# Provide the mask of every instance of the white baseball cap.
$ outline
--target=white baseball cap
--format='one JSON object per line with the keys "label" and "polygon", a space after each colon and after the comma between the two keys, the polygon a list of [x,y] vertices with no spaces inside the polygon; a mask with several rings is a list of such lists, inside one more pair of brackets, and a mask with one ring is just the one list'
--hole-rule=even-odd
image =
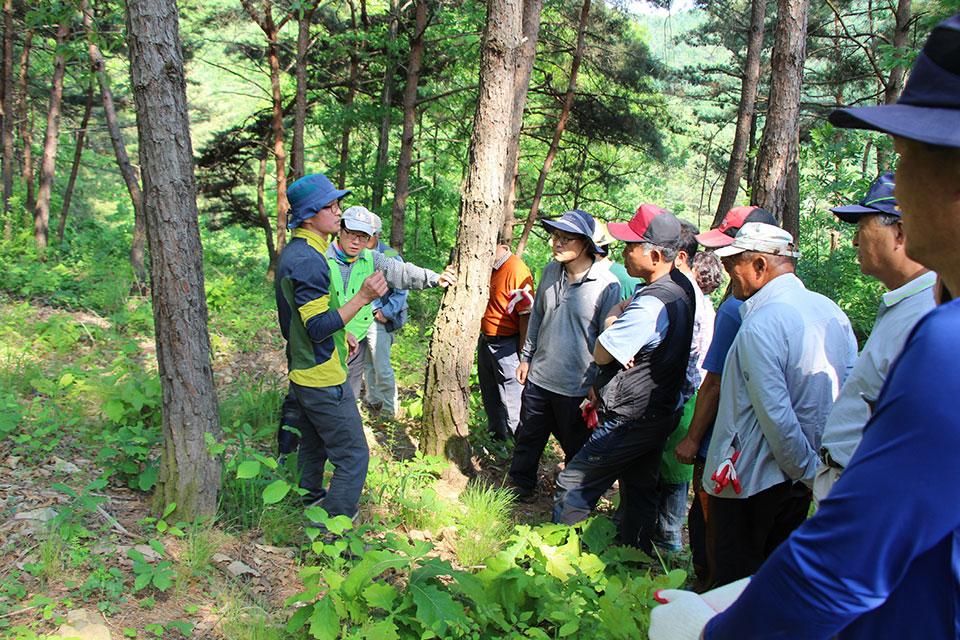
{"label": "white baseball cap", "polygon": [[363,206],[356,205],[348,208],[341,216],[341,222],[345,228],[353,231],[365,233],[371,236],[375,235],[376,221],[376,216]]}
{"label": "white baseball cap", "polygon": [[777,226],[765,223],[749,222],[744,224],[737,233],[732,244],[716,249],[714,253],[718,257],[728,257],[747,251],[752,251],[769,254],[800,258],[802,253],[796,251],[793,236],[787,231]]}

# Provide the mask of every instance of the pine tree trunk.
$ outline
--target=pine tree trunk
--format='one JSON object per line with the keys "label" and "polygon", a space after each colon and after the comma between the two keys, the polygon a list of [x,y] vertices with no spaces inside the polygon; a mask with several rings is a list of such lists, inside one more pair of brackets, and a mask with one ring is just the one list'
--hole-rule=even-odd
{"label": "pine tree trunk", "polygon": [[[895,14],[895,24],[892,44],[896,50],[901,51],[907,46],[911,14],[911,0],[899,0]],[[884,90],[884,104],[894,104],[900,96],[904,85],[906,69],[898,65],[890,70],[890,75]],[[895,161],[894,154],[881,151],[878,147],[878,164],[882,173],[892,172],[895,167]]]}
{"label": "pine tree trunk", "polygon": [[567,90],[565,95],[560,118],[555,131],[554,136],[540,172],[536,189],[528,216],[521,236],[515,251],[517,256],[521,258],[533,226],[538,216],[539,205],[544,191],[546,178],[558,149],[574,100],[578,71],[583,55],[586,23],[590,6],[590,0],[584,0],[581,10],[578,33],[577,47],[573,57]]}
{"label": "pine tree trunk", "polygon": [[[307,57],[310,41],[310,27],[316,4],[312,4],[302,8],[303,13],[298,20],[298,32],[296,62],[296,88],[293,138],[291,152],[291,167],[292,177],[294,181],[305,175],[304,158],[304,137],[306,117],[307,69]],[[270,273],[274,273],[275,261],[271,255],[271,266]],[[273,241],[271,237],[267,245],[273,247]]]}
{"label": "pine tree trunk", "polygon": [[19,133],[22,146],[23,157],[22,180],[26,188],[26,198],[25,207],[27,211],[34,211],[36,197],[35,193],[32,148],[32,121],[30,117],[28,88],[29,70],[29,56],[31,49],[33,29],[26,32],[21,59],[21,63],[18,84],[19,88],[18,92],[19,100],[18,110],[20,123],[20,129]]}
{"label": "pine tree trunk", "polygon": [[145,293],[148,281],[145,262],[146,256],[146,225],[140,181],[135,168],[131,162],[127,153],[111,90],[103,56],[96,43],[92,10],[87,0],[81,0],[84,26],[88,40],[88,49],[93,71],[97,77],[107,127],[119,170],[126,186],[134,213],[134,227],[129,258],[135,279],[134,290],[141,294]]}
{"label": "pine tree trunk", "polygon": [[286,169],[286,154],[284,144],[283,113],[282,95],[280,85],[279,45],[278,38],[280,30],[292,14],[289,13],[277,23],[273,20],[272,3],[268,0],[264,0],[264,15],[259,15],[250,0],[240,0],[244,9],[265,34],[268,42],[267,52],[270,70],[272,105],[272,123],[273,149],[275,162],[277,189],[277,251],[281,253],[285,245],[287,217],[289,205],[286,195],[287,182]]}
{"label": "pine tree trunk", "polygon": [[522,4],[508,0],[490,0],[481,50],[479,94],[469,148],[469,170],[464,185],[453,265],[459,276],[459,282],[444,295],[435,325],[428,356],[420,446],[424,453],[444,456],[461,471],[470,469],[470,450],[467,438],[469,419],[469,380],[481,314],[489,294],[489,276],[494,256],[493,248],[506,197],[505,180],[507,154],[510,144],[517,58],[520,54],[522,26]]}
{"label": "pine tree trunk", "polygon": [[757,156],[757,172],[752,194],[752,204],[766,208],[782,221],[792,196],[789,191],[793,184],[788,179],[792,163],[796,162],[802,77],[806,51],[806,26],[809,0],[778,0],[777,26],[772,61],[770,98],[765,123]]}
{"label": "pine tree trunk", "polygon": [[501,232],[505,242],[512,241],[515,216],[516,182],[518,178],[519,162],[519,145],[523,114],[525,108],[530,80],[535,60],[543,4],[543,0],[524,0],[523,7],[522,47],[516,69],[514,101],[512,115],[510,145],[507,155],[506,164],[510,168],[505,175],[505,188],[508,194],[504,207]]}
{"label": "pine tree trunk", "polygon": [[65,190],[57,231],[57,237],[58,243],[62,243],[65,228],[80,163],[87,128],[93,105],[94,95],[93,82],[91,82],[88,90],[85,108],[80,126],[76,133],[76,146],[68,184]]}
{"label": "pine tree trunk", "polygon": [[269,259],[268,275],[268,279],[272,280],[275,274],[278,261],[278,253],[274,244],[272,222],[266,211],[265,198],[265,181],[267,170],[267,158],[265,154],[260,157],[259,162],[257,197],[257,208],[259,221],[261,226],[264,230]]}
{"label": "pine tree trunk", "polygon": [[751,125],[754,119],[764,32],[764,23],[767,0],[751,0],[751,9],[747,50],[743,71],[743,75],[736,127],[726,174],[719,202],[715,214],[712,227],[718,226],[728,211],[735,206],[749,146]]}
{"label": "pine tree trunk", "polygon": [[[47,124],[41,162],[41,171],[34,213],[34,237],[38,253],[45,260],[49,230],[49,214],[55,170],[56,156],[59,137],[59,122],[61,110],[63,83],[65,68],[64,54],[60,53],[55,59],[47,117]],[[65,18],[57,28],[55,50],[60,50],[69,29],[69,19]]]}
{"label": "pine tree trunk", "polygon": [[213,381],[196,192],[176,0],[126,0],[127,41],[129,46],[131,83],[136,108],[150,255],[151,286],[159,374],[162,388],[162,424],[164,443],[159,480],[153,504],[155,512],[174,502],[177,506],[173,518],[187,521],[215,514],[220,480],[221,461],[208,453],[205,435],[220,439],[217,399]]}
{"label": "pine tree trunk", "polygon": [[[388,58],[384,75],[380,104],[381,112],[380,131],[372,191],[371,208],[377,212],[383,204],[384,186],[389,149],[389,136],[391,124],[391,110],[394,75],[396,71],[396,63],[391,53]],[[398,0],[390,0],[390,15],[389,32],[390,52],[397,37],[398,21]]]}
{"label": "pine tree trunk", "polygon": [[397,172],[391,221],[390,245],[396,250],[402,252],[404,237],[404,223],[406,204],[409,191],[409,176],[412,165],[412,157],[414,142],[414,130],[416,122],[416,105],[417,87],[419,80],[421,59],[424,47],[424,37],[427,21],[427,0],[417,0],[415,25],[411,43],[403,101],[403,126]]}
{"label": "pine tree trunk", "polygon": [[0,81],[0,112],[2,144],[2,186],[2,213],[4,228],[12,228],[10,205],[13,189],[14,144],[13,137],[14,128],[13,99],[14,90],[13,81],[13,5],[12,0],[4,0],[3,9],[4,22],[3,31],[2,74]]}

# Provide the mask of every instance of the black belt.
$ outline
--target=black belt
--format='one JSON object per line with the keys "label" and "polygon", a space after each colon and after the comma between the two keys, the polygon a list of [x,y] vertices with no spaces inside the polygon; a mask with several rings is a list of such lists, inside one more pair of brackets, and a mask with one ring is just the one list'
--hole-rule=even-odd
{"label": "black belt", "polygon": [[827,466],[834,469],[842,471],[845,467],[832,458],[829,451],[826,447],[821,447],[819,452],[819,456],[822,462]]}
{"label": "black belt", "polygon": [[505,336],[492,336],[485,334],[481,334],[484,339],[489,343],[496,344],[502,341],[510,339],[516,338],[520,335],[518,333]]}

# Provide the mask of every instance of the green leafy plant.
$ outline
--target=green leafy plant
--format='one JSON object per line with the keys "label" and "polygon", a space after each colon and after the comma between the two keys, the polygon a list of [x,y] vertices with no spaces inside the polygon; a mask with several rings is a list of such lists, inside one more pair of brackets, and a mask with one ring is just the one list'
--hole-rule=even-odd
{"label": "green leafy plant", "polygon": [[[296,609],[285,629],[292,632],[304,628],[315,638],[352,637],[361,630],[376,637],[525,638],[589,637],[603,640],[644,637],[656,589],[679,587],[687,575],[681,570],[655,576],[641,566],[650,559],[636,549],[610,546],[616,533],[611,522],[596,517],[576,528],[559,525],[516,528],[505,549],[487,560],[486,567],[475,573],[458,570],[431,554],[432,546],[426,542],[411,542],[391,532],[368,527],[363,543],[366,551],[354,561],[305,567],[301,572],[306,590],[287,601],[288,605],[308,603]],[[314,550],[324,557],[343,552],[315,541]],[[357,541],[346,532],[347,546]]]}
{"label": "green leafy plant", "polygon": [[[147,562],[143,554],[135,549],[127,549],[127,555],[134,561],[133,570],[135,575],[134,584],[134,590],[139,591],[151,585],[158,590],[162,592],[173,586],[176,572],[173,568],[173,561],[163,560],[154,565]],[[166,555],[162,545],[157,539],[151,539],[146,542],[161,558]]]}

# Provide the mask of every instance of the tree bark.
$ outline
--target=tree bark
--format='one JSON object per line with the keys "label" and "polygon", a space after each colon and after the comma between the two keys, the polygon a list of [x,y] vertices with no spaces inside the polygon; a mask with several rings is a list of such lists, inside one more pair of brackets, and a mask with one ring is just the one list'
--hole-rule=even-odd
{"label": "tree bark", "polygon": [[519,145],[522,122],[530,80],[535,60],[543,4],[543,0],[523,0],[522,33],[522,44],[515,74],[515,89],[511,125],[510,143],[505,164],[510,168],[505,175],[505,188],[508,195],[504,205],[501,232],[505,242],[512,241],[515,211],[516,184],[519,168]]}
{"label": "tree bark", "polygon": [[[765,123],[757,156],[757,171],[752,196],[752,204],[766,208],[782,221],[792,196],[789,192],[788,177],[791,170],[791,163],[797,162],[797,145],[799,130],[799,112],[803,69],[806,51],[806,29],[809,0],[778,0],[777,24],[772,61],[770,96]],[[789,230],[798,241],[796,230]]]}
{"label": "tree bark", "polygon": [[267,170],[267,161],[266,152],[259,158],[259,164],[257,194],[257,208],[260,225],[264,230],[269,259],[269,264],[268,273],[275,274],[278,261],[278,253],[274,244],[272,222],[266,211],[265,198],[265,181]]}
{"label": "tree bark", "polygon": [[204,285],[204,276],[192,152],[176,0],[126,0],[127,41],[129,46],[131,83],[136,108],[151,262],[150,266],[158,368],[162,389],[162,424],[164,443],[159,480],[152,508],[157,512],[176,502],[175,518],[186,521],[215,515],[222,462],[208,452],[204,436],[209,433],[216,440],[220,438],[217,399],[213,379]]}
{"label": "tree bark", "polygon": [[28,89],[29,69],[29,56],[31,49],[33,29],[26,32],[21,58],[21,62],[18,85],[19,104],[18,108],[20,124],[20,137],[23,149],[23,158],[22,179],[26,189],[26,210],[33,212],[36,200],[34,181],[34,174],[32,154],[32,121],[30,117]]}
{"label": "tree bark", "polygon": [[[313,3],[301,8],[302,13],[298,20],[298,34],[296,58],[296,90],[294,114],[294,125],[291,155],[291,167],[292,177],[294,181],[305,175],[304,159],[304,137],[306,117],[307,69],[307,57],[310,41],[310,25],[317,5]],[[275,260],[271,256],[271,267],[270,272],[274,273]],[[273,246],[272,236],[268,242],[268,248]]]}
{"label": "tree bark", "polygon": [[[283,113],[282,95],[280,87],[279,47],[278,38],[280,30],[292,14],[288,14],[278,22],[274,21],[272,4],[271,0],[264,0],[264,12],[262,16],[257,13],[250,0],[241,0],[243,6],[248,14],[258,25],[267,37],[268,43],[268,57],[270,69],[272,104],[273,111],[272,118],[273,149],[275,161],[277,188],[277,253],[282,252],[285,245],[287,217],[289,205],[286,195],[287,182],[286,169],[286,154],[284,144]],[[267,277],[272,279],[274,273],[268,271]]]}
{"label": "tree bark", "polygon": [[[41,162],[41,170],[36,202],[34,210],[34,237],[38,253],[41,259],[45,259],[49,230],[49,213],[55,170],[56,156],[59,137],[59,119],[60,119],[65,62],[63,53],[59,53],[55,58],[47,118],[47,124]],[[55,43],[55,51],[60,51],[69,29],[69,17],[65,17],[57,29]]]}
{"label": "tree bark", "polygon": [[[897,50],[901,51],[905,49],[907,45],[911,12],[911,0],[899,0],[895,13],[895,23],[893,40],[892,44]],[[890,75],[884,90],[884,104],[895,104],[903,90],[906,69],[899,65],[890,70]],[[881,173],[893,172],[895,166],[894,154],[883,152],[878,147],[878,161]]]}
{"label": "tree bark", "polygon": [[412,156],[414,141],[414,131],[416,120],[416,105],[417,87],[419,80],[421,59],[424,47],[424,38],[427,22],[427,0],[417,0],[415,25],[412,37],[403,100],[403,125],[400,154],[398,163],[391,222],[390,246],[402,253],[404,237],[404,218],[409,189],[409,176],[412,165]]}
{"label": "tree bark", "polygon": [[747,50],[744,65],[736,128],[725,178],[712,226],[718,226],[728,211],[735,205],[747,155],[750,138],[750,132],[755,113],[756,98],[759,82],[761,56],[763,43],[765,14],[767,0],[751,0],[751,9]]}
{"label": "tree bark", "polygon": [[12,229],[10,202],[13,191],[14,138],[13,133],[14,128],[13,101],[14,88],[13,83],[13,5],[12,0],[4,0],[3,9],[4,20],[3,35],[2,68],[0,82],[0,115],[2,134],[2,179],[2,215],[4,223],[4,229]]}
{"label": "tree bark", "polygon": [[583,55],[585,31],[591,0],[584,0],[581,10],[578,31],[577,47],[573,57],[567,90],[565,95],[560,118],[549,149],[540,172],[536,189],[528,216],[515,252],[518,257],[522,257],[523,252],[533,226],[536,220],[545,185],[546,178],[558,149],[574,100],[578,71]]}
{"label": "tree bark", "polygon": [[443,297],[431,341],[427,365],[420,447],[427,454],[441,455],[462,470],[470,469],[470,450],[467,438],[469,419],[469,379],[481,314],[488,297],[490,271],[494,257],[495,236],[500,225],[506,192],[505,187],[506,160],[510,142],[517,59],[521,48],[522,4],[509,0],[489,0],[486,24],[481,46],[479,93],[469,148],[469,169],[464,185],[453,263],[460,280]]}
{"label": "tree bark", "polygon": [[111,90],[103,56],[97,44],[93,21],[93,12],[87,0],[80,0],[84,26],[88,40],[88,49],[92,67],[100,87],[100,93],[109,135],[119,169],[129,194],[134,213],[134,227],[129,260],[135,277],[134,289],[141,294],[145,293],[148,281],[145,262],[146,256],[146,224],[140,180],[134,167],[127,153]]}
{"label": "tree bark", "polygon": [[85,109],[80,126],[76,133],[76,146],[70,176],[64,194],[57,231],[57,238],[58,244],[62,242],[71,201],[82,154],[85,137],[94,99],[93,81],[91,81],[87,94]]}
{"label": "tree bark", "polygon": [[398,0],[391,0],[390,5],[389,39],[390,45],[389,49],[390,53],[387,59],[380,102],[381,113],[380,130],[372,190],[371,207],[374,211],[378,211],[383,204],[384,185],[389,151],[389,138],[391,123],[391,109],[394,77],[396,70],[396,63],[392,53],[393,49],[393,44],[396,40],[398,27]]}

